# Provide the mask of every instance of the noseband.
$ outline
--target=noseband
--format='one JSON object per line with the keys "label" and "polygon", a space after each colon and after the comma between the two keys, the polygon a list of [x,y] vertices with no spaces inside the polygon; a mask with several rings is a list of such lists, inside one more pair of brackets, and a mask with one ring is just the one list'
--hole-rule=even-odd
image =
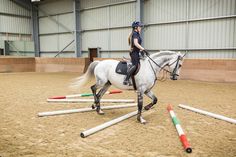
{"label": "noseband", "polygon": [[[171,74],[172,77],[175,78],[177,78],[175,77],[180,75],[176,74],[177,71],[179,67],[179,61],[181,60],[181,56],[178,56],[177,60],[171,64],[171,65],[176,62],[175,68],[174,69],[172,73]],[[170,66],[170,65],[169,64],[169,66]]]}

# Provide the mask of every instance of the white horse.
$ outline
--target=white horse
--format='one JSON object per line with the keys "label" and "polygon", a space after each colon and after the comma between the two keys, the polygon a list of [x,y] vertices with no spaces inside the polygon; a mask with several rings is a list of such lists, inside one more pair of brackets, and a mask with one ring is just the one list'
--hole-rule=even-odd
{"label": "white horse", "polygon": [[[140,60],[140,67],[139,71],[135,76],[136,85],[137,89],[138,105],[138,113],[137,120],[143,124],[147,122],[142,118],[143,98],[143,94],[147,95],[148,97],[152,99],[152,102],[146,106],[145,105],[145,110],[149,110],[151,107],[157,103],[157,98],[151,90],[155,83],[157,79],[159,73],[165,66],[169,66],[169,71],[167,70],[165,71],[169,72],[172,80],[177,80],[179,74],[180,68],[182,65],[184,56],[180,52],[168,51],[160,51],[160,52],[153,54],[149,56],[145,56],[145,58]],[[118,88],[124,90],[134,90],[133,86],[123,85],[123,83],[125,76],[117,73],[116,74],[115,70],[119,62],[120,61],[114,60],[106,60],[102,61],[96,61],[92,62],[88,68],[86,73],[80,77],[77,78],[73,85],[81,89],[85,83],[86,84],[94,75],[97,83],[90,87],[94,95],[94,102],[96,106],[96,110],[98,114],[104,114],[100,107],[100,100],[105,93],[111,85],[113,85]],[[96,94],[96,90],[101,88],[101,90]],[[94,108],[94,104],[92,107]]]}

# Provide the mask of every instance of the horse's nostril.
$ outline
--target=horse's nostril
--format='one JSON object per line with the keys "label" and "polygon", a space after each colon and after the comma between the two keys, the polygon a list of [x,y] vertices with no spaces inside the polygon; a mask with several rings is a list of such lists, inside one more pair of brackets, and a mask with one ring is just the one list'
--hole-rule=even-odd
{"label": "horse's nostril", "polygon": [[177,76],[175,75],[176,76],[171,76],[171,80],[177,80]]}

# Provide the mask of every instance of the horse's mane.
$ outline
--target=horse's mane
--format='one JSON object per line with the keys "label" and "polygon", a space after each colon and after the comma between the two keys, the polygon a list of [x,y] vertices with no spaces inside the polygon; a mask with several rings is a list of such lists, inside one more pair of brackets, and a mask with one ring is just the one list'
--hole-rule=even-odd
{"label": "horse's mane", "polygon": [[173,51],[162,51],[155,53],[149,56],[152,58],[161,57],[162,56],[169,55],[173,55],[177,53]]}

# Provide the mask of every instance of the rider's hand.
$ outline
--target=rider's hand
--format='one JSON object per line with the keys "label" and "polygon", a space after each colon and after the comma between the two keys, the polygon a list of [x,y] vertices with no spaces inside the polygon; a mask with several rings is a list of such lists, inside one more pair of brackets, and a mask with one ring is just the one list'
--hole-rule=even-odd
{"label": "rider's hand", "polygon": [[150,56],[150,55],[144,48],[142,51],[141,49],[141,54],[146,54],[144,55]]}

